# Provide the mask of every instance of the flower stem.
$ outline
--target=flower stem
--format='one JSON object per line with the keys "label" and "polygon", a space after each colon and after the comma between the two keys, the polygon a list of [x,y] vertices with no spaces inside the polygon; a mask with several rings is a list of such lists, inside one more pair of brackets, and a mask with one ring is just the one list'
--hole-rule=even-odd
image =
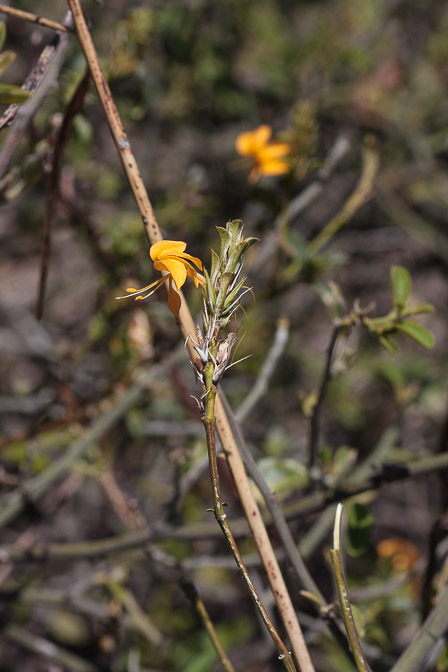
{"label": "flower stem", "polygon": [[[261,601],[251,580],[233,535],[230,529],[221,496],[220,484],[216,451],[215,432],[215,404],[217,389],[212,385],[206,393],[205,402],[205,410],[203,421],[206,435],[212,493],[214,506],[213,510],[216,519],[227,541],[240,573],[259,614],[271,637],[278,651],[279,656],[288,672],[295,672],[296,669],[290,653],[281,639],[270,619],[264,606]],[[206,371],[205,380],[209,378],[208,371]]]}
{"label": "flower stem", "polygon": [[330,550],[330,553],[339,599],[342,615],[347,634],[353,654],[358,672],[371,672],[371,671],[363,652],[350,604],[340,548],[340,533],[342,509],[342,504],[338,504],[336,515],[334,530],[334,548]]}

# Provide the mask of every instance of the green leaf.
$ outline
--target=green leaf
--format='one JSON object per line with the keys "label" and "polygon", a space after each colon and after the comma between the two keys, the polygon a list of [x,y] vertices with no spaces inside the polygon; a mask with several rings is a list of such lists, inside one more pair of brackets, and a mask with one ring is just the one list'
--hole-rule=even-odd
{"label": "green leaf", "polygon": [[301,264],[307,259],[308,255],[308,251],[307,244],[305,240],[301,235],[294,231],[289,231],[285,237],[285,242],[296,260]]}
{"label": "green leaf", "polygon": [[396,328],[401,331],[421,345],[426,348],[429,349],[433,348],[435,344],[435,339],[433,334],[429,330],[417,323],[410,321],[404,321],[397,324]]}
{"label": "green leaf", "polygon": [[408,300],[410,295],[412,283],[410,274],[404,267],[398,266],[392,266],[391,271],[391,278],[394,304],[400,307],[404,306]]}
{"label": "green leaf", "polygon": [[16,54],[14,52],[10,51],[6,51],[0,54],[0,74],[2,74],[6,71],[16,58]]}
{"label": "green leaf", "polygon": [[275,491],[280,500],[292,494],[305,487],[309,484],[308,472],[306,468],[295,460],[287,458],[267,457],[263,457],[258,463],[258,467],[267,482],[270,489]]}
{"label": "green leaf", "polygon": [[342,318],[347,311],[347,306],[339,286],[334,281],[330,281],[326,282],[318,282],[314,285],[317,292],[332,318]]}
{"label": "green leaf", "polygon": [[210,278],[213,283],[215,279],[215,274],[220,264],[220,258],[218,254],[212,249],[211,250],[211,265]]}
{"label": "green leaf", "polygon": [[209,302],[212,304],[214,304],[216,300],[216,294],[213,287],[210,277],[206,269],[204,269],[204,276],[206,280],[206,284]]}
{"label": "green leaf", "polygon": [[366,550],[370,540],[374,524],[374,519],[369,509],[363,504],[356,502],[349,502],[348,507],[348,551],[350,555],[355,556],[362,555]]}
{"label": "green leaf", "polygon": [[302,590],[301,589],[300,594],[320,609],[323,607],[323,601],[322,597],[310,591]]}
{"label": "green leaf", "polygon": [[414,307],[409,307],[405,310],[403,314],[408,315],[413,315],[425,313],[431,313],[435,311],[435,307],[431,304],[420,304]]}
{"label": "green leaf", "polygon": [[0,22],[0,51],[3,47],[6,39],[7,30],[6,32],[6,27],[4,22]]}
{"label": "green leaf", "polygon": [[243,227],[243,225],[242,220],[238,219],[230,221],[227,225],[227,228],[233,240],[236,241],[240,237]]}
{"label": "green leaf", "polygon": [[250,237],[243,240],[237,245],[238,253],[241,257],[246,253],[248,248],[259,241],[259,239],[255,237]]}
{"label": "green leaf", "polygon": [[217,226],[216,228],[220,236],[221,240],[221,245],[220,256],[221,260],[223,260],[226,254],[230,244],[230,234],[225,228]]}
{"label": "green leaf", "polygon": [[27,100],[30,96],[29,92],[18,87],[13,85],[0,84],[0,104],[7,104],[7,105],[16,103],[18,104],[22,103]]}
{"label": "green leaf", "polygon": [[380,343],[387,349],[390,354],[395,355],[398,353],[398,346],[393,338],[390,334],[385,334],[379,337],[379,339]]}
{"label": "green leaf", "polygon": [[356,460],[357,455],[357,451],[350,447],[345,445],[339,447],[334,453],[334,457],[332,465],[332,471],[333,475],[337,476],[345,471],[349,467],[353,465]]}

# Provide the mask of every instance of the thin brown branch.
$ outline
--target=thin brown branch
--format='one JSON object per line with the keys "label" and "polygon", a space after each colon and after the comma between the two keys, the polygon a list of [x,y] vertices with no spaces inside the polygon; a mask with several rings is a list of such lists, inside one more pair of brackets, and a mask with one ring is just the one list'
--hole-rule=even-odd
{"label": "thin brown branch", "polygon": [[81,7],[79,0],[68,0],[68,4],[72,13],[76,31],[79,41],[87,62],[108,122],[110,130],[121,159],[122,165],[140,212],[149,241],[153,244],[162,239],[159,227],[133,152],[101,65]]}
{"label": "thin brown branch", "polygon": [[373,473],[364,480],[353,482],[349,481],[323,491],[315,493],[285,507],[285,516],[293,518],[320,511],[328,505],[348,499],[362,493],[378,490],[388,484],[421,476],[444,469],[448,466],[448,453],[432,455],[402,463],[384,463],[372,469]]}
{"label": "thin brown branch", "polygon": [[[52,63],[59,54],[64,51],[68,41],[68,37],[67,33],[58,32],[52,39],[50,43],[43,49],[36,64],[29,74],[21,88],[34,94],[41,85],[42,81],[52,66]],[[18,113],[19,109],[23,109],[24,105],[11,104],[5,111],[0,119],[0,130],[9,127],[15,119]],[[71,15],[68,11],[63,20],[62,25],[70,28],[71,22]]]}
{"label": "thin brown branch", "polygon": [[73,29],[63,24],[53,20],[45,18],[27,11],[22,10],[0,4],[0,13],[5,14],[14,18],[57,31],[64,32],[73,32]]}
{"label": "thin brown branch", "polygon": [[[38,562],[51,559],[92,558],[141,547],[150,542],[155,542],[167,539],[190,540],[215,538],[222,535],[214,523],[203,523],[173,528],[161,526],[154,529],[145,529],[116,537],[108,538],[92,542],[82,542],[66,544],[35,545],[26,550],[10,545],[0,546],[0,564],[6,562]],[[298,518],[323,510],[328,504],[349,499],[355,495],[377,490],[383,486],[407,479],[426,475],[448,467],[448,452],[444,454],[422,458],[403,465],[386,465],[384,472],[380,472],[359,482],[342,484],[323,493],[314,494],[303,498],[298,502],[285,507],[284,513],[288,519]],[[18,515],[23,509],[28,501],[36,501],[43,483],[52,482],[71,467],[73,461],[82,455],[78,440],[68,451],[69,459],[64,459],[64,470],[59,463],[56,470],[51,467],[41,474],[42,478],[34,477],[25,489],[18,489],[3,498],[0,516],[0,526],[4,525]],[[140,382],[137,389],[133,386],[120,401],[120,408],[114,408],[113,417],[100,418],[93,437],[89,436],[84,438],[82,449],[86,450],[107,431],[135,399],[135,395],[142,393],[147,385]],[[248,525],[245,519],[232,520],[232,530],[235,537],[248,536]],[[270,516],[266,516],[266,522],[270,523]],[[78,451],[74,458],[74,446]]]}
{"label": "thin brown branch", "polygon": [[287,343],[289,334],[289,320],[284,317],[278,319],[276,326],[274,341],[261,368],[258,376],[253,387],[235,413],[235,415],[239,422],[242,422],[256,405],[261,397],[266,393],[271,378],[278,362],[283,353]]}
{"label": "thin brown branch", "polygon": [[[281,540],[289,560],[303,589],[319,597],[320,607],[316,609],[349,659],[353,660],[351,654],[345,634],[341,629],[334,611],[327,604],[323,595],[309,572],[297,547],[277,497],[275,493],[271,491],[266,481],[260,471],[247,446],[239,423],[226,399],[224,398],[225,409],[234,433],[248,473],[261,492],[277,532]],[[313,606],[318,606],[313,601]]]}
{"label": "thin brown branch", "polygon": [[439,638],[445,636],[448,630],[448,587],[445,587],[444,591],[439,600],[437,605],[431,612],[415,636],[412,642],[406,649],[392,668],[390,672],[416,672],[423,669],[422,664],[433,649],[437,645]]}
{"label": "thin brown branch", "polygon": [[40,274],[36,312],[37,319],[41,319],[43,312],[50,256],[52,223],[58,202],[59,190],[59,182],[64,153],[68,142],[75,117],[81,109],[89,86],[90,75],[87,71],[77,87],[65,112],[55,145],[53,154],[46,199],[46,207],[42,242]]}
{"label": "thin brown branch", "polygon": [[337,232],[346,224],[350,221],[359,208],[367,202],[372,197],[374,181],[379,167],[379,157],[375,139],[373,135],[366,135],[363,150],[363,163],[362,172],[358,183],[354,191],[349,197],[340,211],[319,233],[308,245],[308,252],[310,256],[316,255],[324,245],[326,245]]}
{"label": "thin brown branch", "polygon": [[100,672],[98,667],[90,662],[72,653],[48,640],[34,634],[18,625],[10,624],[2,631],[2,637],[12,643],[21,647],[35,655],[54,662],[73,672]]}
{"label": "thin brown branch", "polygon": [[226,672],[234,672],[234,668],[226,652],[223,647],[204,604],[198,593],[194,584],[191,580],[182,579],[178,582],[184,593],[191,603],[197,615],[207,632],[211,640],[219,658]]}
{"label": "thin brown branch", "polygon": [[331,379],[331,368],[334,351],[341,328],[340,324],[334,323],[329,345],[327,351],[326,362],[319,389],[317,400],[313,408],[310,423],[309,445],[308,458],[308,465],[309,469],[313,468],[319,444],[320,422],[320,413],[325,397],[327,386]]}
{"label": "thin brown branch", "polygon": [[[250,577],[229,525],[222,500],[221,495],[220,481],[217,461],[215,437],[215,408],[216,390],[212,383],[213,369],[207,374],[208,364],[204,371],[205,386],[206,391],[205,414],[203,421],[206,434],[210,472],[211,488],[213,497],[215,517],[226,539],[239,571],[262,621],[279,653],[279,657],[289,672],[295,672],[295,667],[291,655],[276,630],[261,599],[260,598]],[[300,670],[313,672],[313,668],[299,625],[299,639],[291,642]]]}
{"label": "thin brown branch", "polygon": [[[432,590],[433,582],[437,569],[437,549],[439,544],[448,534],[448,514],[445,514],[436,520],[432,526],[430,531],[428,543],[428,558],[422,586],[422,622],[427,618],[431,610],[433,597]],[[443,474],[442,470],[439,474]]]}

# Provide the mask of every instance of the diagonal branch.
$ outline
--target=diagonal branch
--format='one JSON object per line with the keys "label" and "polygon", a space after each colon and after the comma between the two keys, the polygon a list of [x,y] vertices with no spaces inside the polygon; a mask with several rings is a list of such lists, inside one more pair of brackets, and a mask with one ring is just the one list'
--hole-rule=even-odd
{"label": "diagonal branch", "polygon": [[447,633],[448,629],[448,587],[446,587],[437,605],[428,616],[413,640],[392,668],[390,672],[417,672],[422,669],[422,663],[437,643],[437,641]]}
{"label": "diagonal branch", "polygon": [[67,145],[75,116],[81,109],[89,85],[90,75],[88,70],[77,87],[65,112],[63,121],[58,134],[54,149],[46,199],[46,207],[42,243],[40,276],[36,312],[37,319],[42,319],[50,256],[52,223],[57,205],[59,193],[59,181],[65,149]]}
{"label": "diagonal branch", "polygon": [[5,14],[14,18],[38,25],[43,27],[62,32],[72,32],[71,28],[53,20],[45,18],[27,11],[26,11],[0,4],[0,13]]}

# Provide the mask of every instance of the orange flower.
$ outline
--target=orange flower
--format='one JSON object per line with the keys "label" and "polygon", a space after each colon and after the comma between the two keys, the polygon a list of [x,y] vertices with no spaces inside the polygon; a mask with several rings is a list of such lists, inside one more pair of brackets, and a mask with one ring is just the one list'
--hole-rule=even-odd
{"label": "orange flower", "polygon": [[378,543],[377,548],[378,557],[390,559],[392,566],[395,571],[407,571],[413,568],[417,564],[421,557],[419,550],[410,542],[401,538],[387,538]]}
{"label": "orange flower", "polygon": [[253,166],[249,176],[249,181],[255,181],[264,175],[269,176],[285,174],[290,171],[290,165],[285,158],[291,152],[291,148],[288,143],[275,141],[269,142],[273,131],[269,125],[262,125],[252,131],[241,133],[236,140],[236,151],[242,156],[251,157]]}
{"label": "orange flower", "polygon": [[[135,300],[141,300],[149,297],[166,282],[168,282],[168,297],[167,301],[170,311],[178,318],[181,304],[181,300],[177,290],[181,288],[185,282],[187,277],[192,278],[196,287],[203,282],[203,278],[189,262],[193,262],[198,268],[202,270],[202,264],[199,259],[184,252],[186,247],[186,243],[179,241],[162,240],[151,246],[150,251],[150,256],[154,263],[154,268],[165,273],[163,277],[143,288],[138,290],[134,288],[127,288],[128,296],[116,297],[119,299],[135,296]],[[142,294],[150,290],[148,293],[142,296]]]}

